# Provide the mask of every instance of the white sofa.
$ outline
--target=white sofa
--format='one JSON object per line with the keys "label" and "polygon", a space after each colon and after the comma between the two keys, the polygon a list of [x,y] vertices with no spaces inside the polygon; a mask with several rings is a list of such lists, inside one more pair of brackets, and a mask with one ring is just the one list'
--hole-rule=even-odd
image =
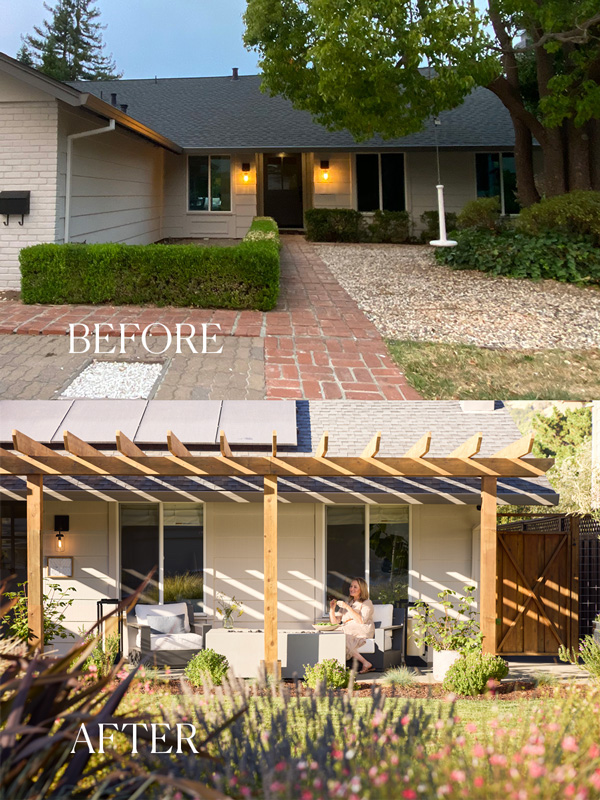
{"label": "white sofa", "polygon": [[195,654],[203,648],[203,634],[195,631],[193,609],[192,604],[185,602],[152,605],[138,603],[128,617],[129,659],[132,664],[137,664],[143,661],[158,666],[184,667]]}
{"label": "white sofa", "polygon": [[393,604],[374,604],[374,613],[375,635],[373,639],[369,639],[359,649],[359,653],[365,656],[378,671],[383,671],[393,666],[398,666],[405,663],[406,619],[406,609],[394,609]]}

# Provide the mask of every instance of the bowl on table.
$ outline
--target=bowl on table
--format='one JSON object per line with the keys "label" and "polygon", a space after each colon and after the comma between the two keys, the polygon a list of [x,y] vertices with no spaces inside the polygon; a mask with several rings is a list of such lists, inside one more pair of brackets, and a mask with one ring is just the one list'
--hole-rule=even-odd
{"label": "bowl on table", "polygon": [[341,624],[337,623],[324,622],[322,623],[316,623],[312,626],[315,630],[325,632],[329,631],[333,631],[339,628]]}

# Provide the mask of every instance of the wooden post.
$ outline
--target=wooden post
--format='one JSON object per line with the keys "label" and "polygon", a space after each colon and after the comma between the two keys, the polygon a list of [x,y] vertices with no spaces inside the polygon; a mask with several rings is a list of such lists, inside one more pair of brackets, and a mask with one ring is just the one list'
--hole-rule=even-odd
{"label": "wooden post", "polygon": [[571,562],[569,576],[571,586],[570,597],[570,633],[568,646],[578,652],[579,642],[579,563],[580,557],[579,553],[580,537],[580,517],[577,515],[569,516],[570,526]]}
{"label": "wooden post", "polygon": [[267,672],[278,677],[280,666],[278,659],[277,588],[277,523],[278,519],[277,498],[277,477],[273,475],[264,476],[264,653],[265,667]]}
{"label": "wooden post", "polygon": [[498,617],[497,600],[498,591],[497,578],[497,477],[482,477],[481,482],[480,567],[479,596],[480,626],[484,637],[483,644],[483,652],[495,654],[497,646],[499,628],[496,623]]}
{"label": "wooden post", "polygon": [[43,494],[43,475],[32,475],[27,478],[27,582],[28,624],[33,633],[31,642],[43,650],[44,641],[43,634]]}

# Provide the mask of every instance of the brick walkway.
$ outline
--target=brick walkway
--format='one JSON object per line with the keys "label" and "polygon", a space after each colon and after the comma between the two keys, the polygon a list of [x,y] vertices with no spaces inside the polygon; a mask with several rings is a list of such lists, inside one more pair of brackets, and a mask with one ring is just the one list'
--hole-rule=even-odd
{"label": "brick walkway", "polygon": [[82,322],[91,327],[94,323],[109,322],[117,328],[120,322],[137,322],[141,327],[158,320],[175,333],[177,323],[192,323],[198,330],[203,322],[220,323],[223,336],[264,338],[266,391],[267,398],[419,400],[419,396],[390,358],[381,336],[337,281],[312,247],[300,236],[283,237],[282,260],[282,290],[277,309],[271,312],[242,311],[135,307],[89,306],[26,306],[16,301],[6,301],[0,304],[0,334],[61,335],[68,333],[70,323]]}

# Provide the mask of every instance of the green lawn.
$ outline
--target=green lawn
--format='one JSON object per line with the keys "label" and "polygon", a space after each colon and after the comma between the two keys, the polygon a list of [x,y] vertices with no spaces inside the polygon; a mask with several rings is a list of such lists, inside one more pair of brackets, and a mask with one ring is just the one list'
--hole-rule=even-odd
{"label": "green lawn", "polygon": [[500,399],[504,400],[531,399],[556,399],[585,401],[600,396],[600,350],[580,350],[576,351],[554,350],[532,351],[492,350],[468,345],[388,340],[387,345],[393,359],[402,369],[411,385],[426,399]]}

